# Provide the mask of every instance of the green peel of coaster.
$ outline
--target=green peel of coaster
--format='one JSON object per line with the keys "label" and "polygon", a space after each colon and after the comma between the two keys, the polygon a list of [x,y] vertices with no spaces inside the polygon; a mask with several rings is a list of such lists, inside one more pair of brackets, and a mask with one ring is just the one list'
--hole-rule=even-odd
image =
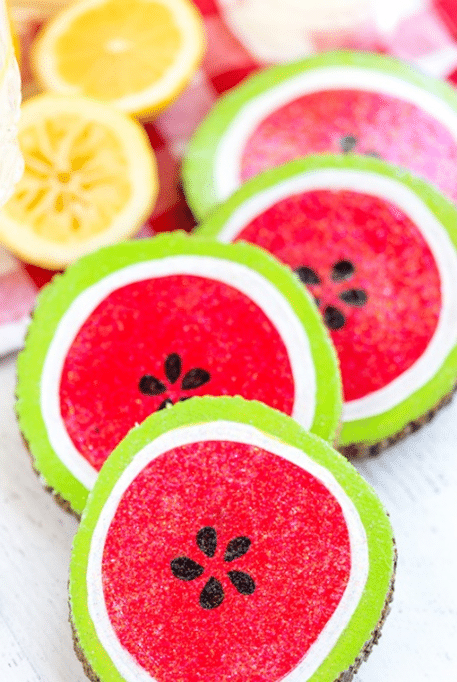
{"label": "green peel of coaster", "polygon": [[243,182],[268,169],[310,154],[332,153],[376,156],[407,169],[437,185],[450,199],[457,200],[456,164],[457,150],[457,94],[449,85],[418,72],[408,65],[388,56],[375,54],[340,51],[316,55],[295,63],[268,68],[250,77],[219,100],[195,132],[188,146],[183,166],[183,182],[187,200],[195,215],[200,219],[206,216],[220,203],[228,198]]}
{"label": "green peel of coaster", "polygon": [[457,211],[450,202],[426,182],[380,160],[351,154],[346,156],[321,155],[295,161],[257,176],[248,182],[201,224],[198,234],[224,242],[249,241],[269,251],[292,268],[313,296],[328,327],[340,359],[345,400],[340,445],[366,444],[374,446],[385,439],[395,439],[407,428],[414,429],[451,394],[457,378],[457,303],[454,283],[457,276]]}
{"label": "green peel of coaster", "polygon": [[178,678],[186,682],[200,679],[245,682],[256,679],[334,682],[349,668],[358,668],[373,640],[377,640],[392,597],[395,553],[390,522],[377,496],[356,470],[324,441],[302,429],[294,420],[264,405],[239,398],[202,398],[184,402],[167,411],[153,414],[128,434],[105,464],[90,495],[74,542],[70,573],[70,607],[76,647],[88,673],[103,682],[129,682],[153,679],[163,682]]}
{"label": "green peel of coaster", "polygon": [[77,261],[41,293],[25,345],[18,362],[17,409],[21,430],[32,454],[34,466],[46,484],[79,515],[103,462],[130,429],[154,411],[162,411],[198,395],[240,394],[249,399],[258,399],[293,416],[304,426],[331,442],[335,439],[341,413],[341,388],[336,356],[311,298],[289,270],[258,248],[248,245],[222,245],[213,241],[174,234],[112,246]]}

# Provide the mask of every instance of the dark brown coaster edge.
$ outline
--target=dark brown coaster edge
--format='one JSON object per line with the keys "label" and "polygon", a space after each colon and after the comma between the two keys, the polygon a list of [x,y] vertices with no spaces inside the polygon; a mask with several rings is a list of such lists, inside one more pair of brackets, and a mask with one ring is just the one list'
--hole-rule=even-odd
{"label": "dark brown coaster edge", "polygon": [[[408,424],[400,431],[380,441],[373,443],[362,442],[343,446],[337,448],[344,456],[350,460],[375,457],[389,447],[404,439],[409,435],[417,431],[432,420],[439,410],[447,405],[452,401],[454,394],[457,390],[457,381],[450,392],[443,397],[433,408],[417,419],[412,421]],[[341,681],[346,682],[346,680]]]}
{"label": "dark brown coaster edge", "polygon": [[373,631],[371,639],[366,642],[359,655],[351,666],[338,677],[334,682],[351,682],[354,676],[358,671],[362,663],[367,660],[375,645],[377,645],[382,633],[381,631],[387,617],[391,610],[391,606],[394,595],[394,587],[396,574],[397,560],[398,557],[396,547],[395,540],[393,540],[394,550],[394,558],[393,569],[388,592],[380,618]]}
{"label": "dark brown coaster edge", "polygon": [[41,483],[42,487],[46,492],[51,494],[55,502],[66,512],[74,516],[79,521],[81,517],[71,506],[69,502],[62,497],[55,489],[46,482],[41,473],[35,466],[35,461],[30,449],[28,442],[19,428],[22,441],[31,461],[32,469]]}

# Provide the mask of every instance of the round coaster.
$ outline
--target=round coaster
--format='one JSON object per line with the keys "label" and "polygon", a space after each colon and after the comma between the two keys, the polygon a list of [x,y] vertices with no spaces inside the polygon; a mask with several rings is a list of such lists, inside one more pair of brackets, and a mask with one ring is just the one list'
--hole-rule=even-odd
{"label": "round coaster", "polygon": [[188,148],[183,170],[184,186],[189,203],[197,217],[204,217],[219,203],[227,198],[244,182],[260,172],[308,154],[333,153],[354,153],[375,156],[413,171],[436,185],[451,199],[457,200],[457,96],[450,86],[417,72],[407,65],[389,57],[369,53],[336,52],[317,55],[297,63],[274,67],[253,76],[221,98],[197,130]]}
{"label": "round coaster", "polygon": [[263,251],[250,245],[228,245],[174,234],[112,246],[79,260],[42,293],[18,366],[17,409],[20,425],[33,457],[35,467],[49,487],[77,513],[82,511],[88,493],[104,461],[129,430],[152,412],[163,410],[197,395],[237,395],[261,401],[294,417],[301,424],[329,441],[335,437],[341,410],[340,381],[336,355],[311,299],[289,270]]}
{"label": "round coaster", "polygon": [[379,637],[393,591],[395,552],[390,523],[375,493],[348,462],[322,440],[304,431],[294,420],[262,404],[237,398],[203,398],[198,398],[152,416],[128,434],[105,464],[90,496],[74,543],[70,574],[70,605],[75,647],[89,677],[100,682],[221,682],[280,682],[330,682],[350,679]]}
{"label": "round coaster", "polygon": [[375,454],[384,446],[419,427],[452,392],[457,376],[457,251],[457,211],[447,200],[426,183],[376,159],[355,156],[345,157],[327,155],[293,162],[267,172],[251,180],[213,214],[201,227],[200,234],[226,242],[245,240],[262,247],[290,266],[313,295],[334,342],[340,362],[344,393],[343,426],[340,442],[348,456]]}

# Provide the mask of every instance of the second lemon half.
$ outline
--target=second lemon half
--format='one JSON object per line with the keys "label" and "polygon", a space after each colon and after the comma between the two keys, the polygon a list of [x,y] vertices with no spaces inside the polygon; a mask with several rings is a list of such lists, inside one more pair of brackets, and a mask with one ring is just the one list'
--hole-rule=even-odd
{"label": "second lemon half", "polygon": [[44,29],[37,41],[32,54],[32,63],[37,79],[46,89],[65,94],[79,94],[109,102],[124,111],[138,115],[151,115],[161,110],[177,96],[189,81],[202,57],[205,43],[202,17],[189,0],[80,0],[60,12]]}

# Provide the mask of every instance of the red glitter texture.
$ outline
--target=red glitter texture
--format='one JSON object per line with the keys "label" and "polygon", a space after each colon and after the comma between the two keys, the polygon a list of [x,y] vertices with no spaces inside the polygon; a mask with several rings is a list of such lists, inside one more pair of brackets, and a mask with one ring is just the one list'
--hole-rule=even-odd
{"label": "red glitter texture", "polygon": [[[160,682],[270,682],[281,679],[299,663],[328,621],[340,601],[349,578],[351,561],[348,531],[340,505],[323,484],[294,464],[262,449],[241,443],[207,441],[176,448],[156,458],[134,480],[124,494],[109,529],[104,549],[102,567],[104,592],[109,618],[121,643],[144,669]],[[221,606],[206,611],[199,604],[199,594],[212,575],[222,583],[225,596]],[[205,568],[200,577],[188,582],[176,578],[171,571],[170,561],[185,555]],[[209,558],[196,546],[196,534],[205,525],[216,529],[218,544],[214,558]],[[227,578],[227,570],[245,571],[255,580],[256,589],[252,595],[240,595]],[[229,540],[239,536],[249,537],[252,544],[243,556],[229,563],[222,560]]]}
{"label": "red glitter texture", "polygon": [[304,96],[283,106],[263,120],[248,140],[243,153],[241,179],[245,180],[265,170],[296,158],[310,154],[342,152],[341,139],[349,135],[358,139],[352,151],[359,154],[376,154],[385,160],[410,169],[433,182],[449,197],[457,201],[457,144],[448,130],[431,115],[412,104],[388,95],[354,90],[334,90],[317,92]]}
{"label": "red glitter texture", "polygon": [[[322,282],[309,288],[318,299],[321,312],[329,305],[338,308],[346,317],[342,329],[330,330],[340,360],[345,400],[360,398],[386,385],[410,367],[424,352],[436,328],[441,306],[440,277],[433,256],[419,230],[405,214],[391,203],[376,197],[354,192],[317,190],[286,198],[256,218],[238,234],[238,238],[261,246],[295,269],[301,266],[312,268]],[[331,281],[331,268],[341,259],[353,262],[355,273],[344,281]],[[368,302],[359,307],[350,306],[339,298],[339,293],[354,288],[365,290]]]}
{"label": "red glitter texture", "polygon": [[[286,348],[276,329],[261,309],[239,290],[215,280],[187,275],[175,275],[132,283],[113,292],[99,305],[83,324],[70,348],[63,367],[60,388],[61,413],[68,433],[78,451],[98,470],[112,450],[131,428],[157,409],[164,399],[178,400],[196,395],[240,395],[248,399],[257,399],[288,414],[292,413],[294,398],[294,382]],[[180,389],[182,378],[190,369],[201,368],[210,373],[211,380],[198,388],[189,390]],[[139,381],[145,374],[154,376],[166,385],[167,391],[156,396],[144,395],[139,389]],[[182,357],[182,374],[172,385],[165,377],[164,362],[168,355],[177,353]]]}

